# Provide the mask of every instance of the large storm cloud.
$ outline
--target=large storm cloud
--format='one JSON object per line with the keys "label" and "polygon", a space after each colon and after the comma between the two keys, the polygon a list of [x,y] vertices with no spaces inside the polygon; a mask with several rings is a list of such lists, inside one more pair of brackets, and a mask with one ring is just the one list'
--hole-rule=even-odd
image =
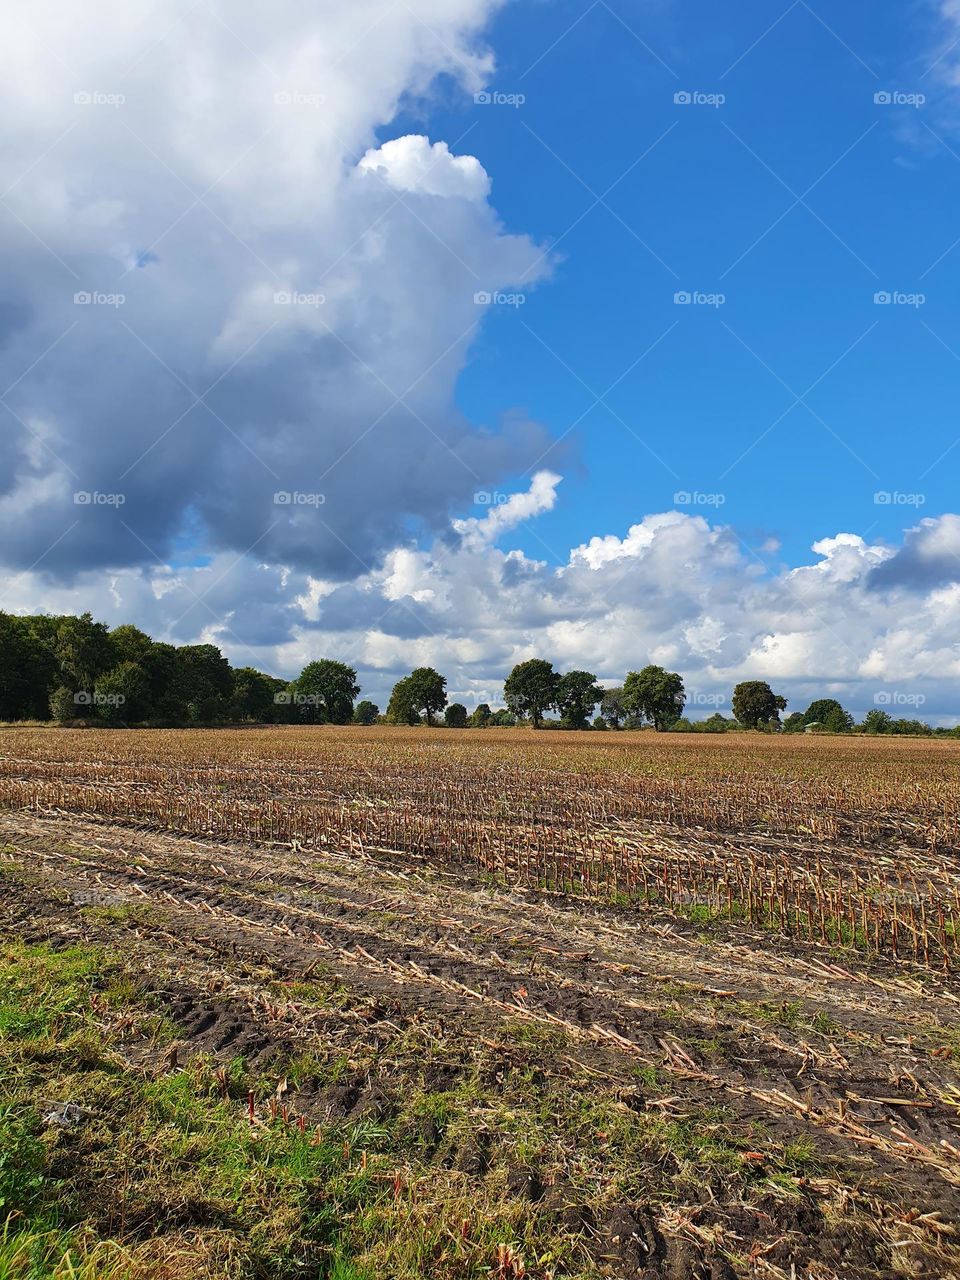
{"label": "large storm cloud", "polygon": [[[489,201],[489,178],[476,160],[415,135],[376,143],[404,96],[424,92],[442,71],[474,90],[490,65],[476,35],[493,6],[488,0],[424,0],[387,9],[379,3],[188,4],[104,3],[90,11],[41,0],[9,22],[0,56],[0,96],[12,135],[2,161],[0,247],[6,266],[0,309],[0,383],[6,389],[2,427],[0,541],[7,564],[67,576],[80,569],[164,562],[185,542],[344,577],[363,572],[414,518],[429,530],[478,488],[534,461],[548,444],[542,429],[512,415],[488,428],[466,421],[454,404],[454,386],[484,313],[474,296],[544,273],[543,250],[526,237],[505,234]],[[76,493],[105,495],[78,507]]]}

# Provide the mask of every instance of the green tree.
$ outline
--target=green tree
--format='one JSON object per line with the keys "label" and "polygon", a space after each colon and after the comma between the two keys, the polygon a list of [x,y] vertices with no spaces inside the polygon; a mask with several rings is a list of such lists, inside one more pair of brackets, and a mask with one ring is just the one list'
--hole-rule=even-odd
{"label": "green tree", "polygon": [[480,703],[470,717],[470,727],[485,728],[490,722],[492,718],[492,712],[488,703]]}
{"label": "green tree", "polygon": [[604,696],[604,691],[597,682],[594,674],[579,669],[562,675],[557,683],[556,704],[564,727],[575,729],[585,729],[588,725],[588,719],[594,708]]}
{"label": "green tree", "polygon": [[0,612],[0,720],[16,720],[30,718],[37,706],[38,692],[44,694],[42,700],[46,701],[46,690],[38,690],[36,686],[37,673],[34,669],[34,656],[29,633],[19,618]]}
{"label": "green tree", "polygon": [[863,732],[870,735],[886,734],[891,732],[892,718],[889,713],[879,708],[873,708],[867,712],[861,727]]}
{"label": "green tree", "polygon": [[515,727],[517,723],[517,718],[509,709],[501,708],[492,713],[489,723],[491,727]]}
{"label": "green tree", "polygon": [[807,722],[803,714],[799,712],[795,712],[787,716],[783,723],[783,732],[789,734],[800,733],[804,732]]}
{"label": "green tree", "polygon": [[398,681],[393,687],[386,714],[386,718],[389,723],[397,725],[415,725],[420,723],[420,714],[414,702],[414,692],[411,682],[411,677],[407,676]]}
{"label": "green tree", "polygon": [[352,718],[354,700],[360,690],[355,670],[338,661],[325,659],[309,662],[295,682],[294,692],[298,701],[301,719],[314,723],[347,724]]}
{"label": "green tree", "polygon": [[287,697],[290,688],[289,681],[260,672],[269,689],[270,693],[270,706],[263,718],[264,723],[277,724],[294,723],[294,709]]}
{"label": "green tree", "polygon": [[95,682],[94,704],[97,715],[106,722],[131,724],[146,720],[151,712],[149,679],[140,666],[132,662],[122,662]]}
{"label": "green tree", "polygon": [[650,721],[657,731],[663,731],[679,718],[683,710],[685,699],[683,680],[678,673],[670,673],[660,666],[649,665],[638,672],[629,672],[623,687],[623,702],[633,716]]}
{"label": "green tree", "polygon": [[714,714],[700,722],[697,726],[700,732],[715,733],[725,733],[730,728],[735,725],[735,721],[729,720],[720,713],[716,711]]}
{"label": "green tree", "polygon": [[421,667],[414,670],[408,678],[410,682],[410,695],[414,708],[424,715],[427,725],[433,725],[435,715],[444,709],[447,703],[446,686],[446,679],[433,668]]}
{"label": "green tree", "polygon": [[774,693],[767,682],[754,680],[738,683],[733,692],[732,707],[736,721],[750,729],[768,728],[780,725],[779,713],[787,708],[787,699]]}
{"label": "green tree", "polygon": [[[123,722],[197,723],[234,716],[274,722],[287,717],[286,709],[275,704],[275,695],[286,687],[285,682],[248,668],[234,674],[227,660],[214,645],[176,647],[154,641],[138,627],[124,623],[110,631],[88,613],[78,616],[11,616],[0,611],[0,719],[49,718],[53,710],[62,720],[89,718],[100,711],[94,693],[107,687],[119,694],[124,690],[113,682],[115,673],[123,666],[123,679],[130,698],[136,697],[135,709],[129,704]],[[138,668],[148,683],[146,693],[141,680],[125,664]]]}
{"label": "green tree", "polygon": [[182,723],[188,719],[188,702],[186,691],[179,678],[181,668],[177,649],[172,645],[162,642],[153,642],[140,661],[140,665],[149,679],[152,717],[162,722]]}
{"label": "green tree", "polygon": [[447,706],[445,710],[444,717],[445,724],[451,728],[463,728],[467,727],[468,715],[466,707],[460,703],[452,703]]}
{"label": "green tree", "polygon": [[853,716],[846,712],[836,699],[818,699],[811,703],[802,716],[804,725],[818,724],[828,731],[836,733],[849,732],[853,725]]}
{"label": "green tree", "polygon": [[353,721],[355,724],[368,726],[376,723],[379,716],[379,707],[371,701],[367,700],[363,700],[356,705],[353,715]]}
{"label": "green tree", "polygon": [[18,619],[23,631],[27,638],[29,661],[27,669],[27,681],[30,689],[29,706],[24,715],[29,718],[46,719],[50,714],[50,700],[55,690],[67,683],[56,653],[56,637],[59,628],[66,618],[47,615],[35,615]]}
{"label": "green tree", "polygon": [[548,710],[555,708],[560,678],[549,661],[541,659],[530,659],[515,666],[507,678],[504,689],[508,709],[513,715],[530,719],[535,729],[541,728],[544,715]]}
{"label": "green tree", "polygon": [[892,719],[889,732],[896,735],[921,736],[931,736],[933,732],[930,726],[919,720],[902,719]]}
{"label": "green tree", "polygon": [[78,709],[73,691],[64,686],[59,686],[51,696],[49,709],[52,719],[60,723],[67,723],[78,717]]}
{"label": "green tree", "polygon": [[228,661],[215,645],[182,646],[176,650],[175,682],[179,704],[188,722],[203,723],[226,718],[233,689],[233,674]]}
{"label": "green tree", "polygon": [[233,670],[233,689],[231,703],[231,714],[236,720],[262,723],[272,720],[275,704],[275,680],[254,668],[245,667]]}
{"label": "green tree", "polygon": [[600,709],[600,715],[610,728],[617,729],[626,721],[630,713],[623,696],[624,692],[622,687],[615,687],[605,691],[602,697]]}
{"label": "green tree", "polygon": [[127,661],[142,665],[144,659],[154,643],[148,635],[132,624],[124,624],[114,628],[109,634],[110,642],[112,646],[117,663]]}
{"label": "green tree", "polygon": [[57,628],[54,644],[54,651],[61,670],[62,683],[78,692],[91,693],[97,679],[115,665],[115,656],[107,625],[93,622],[91,613],[87,612],[79,617],[67,617],[61,620]]}

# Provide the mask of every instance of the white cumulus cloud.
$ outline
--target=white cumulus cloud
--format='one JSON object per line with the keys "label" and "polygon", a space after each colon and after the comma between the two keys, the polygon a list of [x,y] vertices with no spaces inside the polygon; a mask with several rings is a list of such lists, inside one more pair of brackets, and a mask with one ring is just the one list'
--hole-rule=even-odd
{"label": "white cumulus cloud", "polygon": [[[872,705],[895,706],[902,695],[931,720],[960,718],[960,563],[953,566],[953,582],[908,581],[920,547],[950,545],[956,517],[925,520],[894,549],[845,532],[816,541],[804,566],[762,569],[733,528],[674,511],[645,517],[623,536],[607,533],[571,550],[563,564],[551,565],[510,546],[511,537],[552,506],[560,477],[545,471],[484,517],[457,521],[429,547],[398,543],[378,566],[348,582],[323,581],[224,555],[204,566],[123,570],[109,576],[88,574],[75,584],[48,590],[43,603],[53,611],[88,608],[113,622],[129,620],[181,642],[209,634],[239,663],[252,663],[292,676],[312,657],[327,653],[359,666],[365,693],[384,704],[393,681],[416,665],[431,664],[447,674],[451,696],[469,704],[502,699],[502,679],[516,661],[544,655],[560,667],[591,669],[609,686],[649,661],[680,670],[701,714],[742,679],[767,678],[800,709],[818,695],[838,696],[860,715]],[[1,596],[22,612],[36,606],[42,590],[35,573],[0,580]],[[879,574],[902,562],[905,566],[889,584]]]}

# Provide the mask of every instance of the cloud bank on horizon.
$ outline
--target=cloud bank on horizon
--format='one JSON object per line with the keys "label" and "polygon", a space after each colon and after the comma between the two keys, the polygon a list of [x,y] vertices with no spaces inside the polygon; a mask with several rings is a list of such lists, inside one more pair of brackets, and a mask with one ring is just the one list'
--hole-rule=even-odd
{"label": "cloud bank on horizon", "polygon": [[[944,692],[959,676],[960,583],[940,579],[960,554],[960,516],[922,520],[897,551],[847,533],[818,541],[813,564],[773,571],[730,528],[675,511],[646,516],[621,538],[610,534],[573,549],[560,567],[496,545],[510,530],[554,507],[560,475],[538,471],[526,493],[512,495],[480,518],[457,520],[428,549],[405,543],[387,552],[378,567],[344,582],[225,553],[203,566],[84,573],[72,584],[45,590],[46,607],[66,613],[86,608],[114,622],[134,617],[146,630],[185,642],[199,637],[220,644],[237,663],[258,664],[291,676],[318,653],[339,655],[361,668],[365,693],[384,701],[394,680],[417,665],[432,664],[448,674],[451,696],[471,704],[500,701],[502,678],[515,662],[544,654],[564,668],[587,667],[612,686],[629,669],[649,660],[684,672],[693,717],[726,708],[733,683],[744,678],[767,678],[801,707],[814,697],[835,694],[860,711],[879,704],[903,715],[951,718]],[[21,612],[36,606],[37,581],[29,575],[6,579],[4,595]]]}
{"label": "cloud bank on horizon", "polygon": [[383,138],[401,105],[426,95],[442,75],[470,94],[489,82],[494,62],[482,39],[498,0],[420,0],[386,9],[376,0],[263,6],[170,0],[159,21],[147,4],[106,0],[90,13],[42,0],[9,18],[0,56],[0,98],[13,125],[1,163],[3,282],[0,295],[0,607],[19,612],[91,612],[179,642],[214,639],[234,660],[289,674],[320,653],[347,659],[360,668],[365,690],[383,700],[394,678],[422,662],[440,667],[459,701],[496,701],[508,667],[533,654],[596,671],[609,684],[650,660],[684,672],[695,716],[742,677],[770,678],[800,705],[816,694],[839,693],[861,710],[880,697],[925,699],[929,718],[959,714],[960,516],[929,517],[906,531],[899,549],[826,530],[807,566],[770,566],[730,526],[676,511],[643,515],[623,534],[604,529],[576,548],[545,548],[542,560],[508,546],[512,535],[560,502],[563,459],[546,428],[507,406],[496,425],[472,423],[457,406],[456,386],[486,312],[476,297],[547,280],[551,254],[532,236],[507,232],[491,202],[491,175],[458,145],[413,134]]}

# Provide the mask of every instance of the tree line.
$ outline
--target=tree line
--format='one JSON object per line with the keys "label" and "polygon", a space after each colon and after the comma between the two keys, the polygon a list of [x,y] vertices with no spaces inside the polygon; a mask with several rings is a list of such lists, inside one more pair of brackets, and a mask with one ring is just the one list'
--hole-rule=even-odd
{"label": "tree line", "polygon": [[[482,703],[471,713],[461,702],[448,702],[445,677],[431,667],[419,667],[395,683],[385,714],[371,700],[361,700],[356,670],[332,658],[311,661],[293,682],[277,678],[250,667],[234,668],[214,644],[177,646],[156,641],[132,624],[109,628],[86,613],[81,616],[22,616],[0,613],[0,720],[174,725],[244,723],[445,725],[450,728],[531,726],[537,729],[630,729],[650,727],[656,731],[721,733],[742,730],[885,734],[934,734],[934,730],[920,720],[896,719],[879,707],[869,711],[861,725],[835,699],[820,699],[780,721],[788,701],[763,681],[743,681],[733,689],[731,719],[718,713],[698,722],[683,718],[687,696],[681,675],[652,664],[628,674],[620,687],[606,689],[586,670],[557,671],[551,662],[537,657],[515,665],[504,683],[504,708]],[[960,735],[960,729],[935,731]]]}
{"label": "tree line", "polygon": [[0,720],[100,720],[117,723],[213,723],[230,720],[271,720],[276,697],[288,684],[250,668],[234,669],[214,644],[175,646],[154,640],[134,625],[122,625],[111,629],[88,614],[19,616],[0,613]]}

